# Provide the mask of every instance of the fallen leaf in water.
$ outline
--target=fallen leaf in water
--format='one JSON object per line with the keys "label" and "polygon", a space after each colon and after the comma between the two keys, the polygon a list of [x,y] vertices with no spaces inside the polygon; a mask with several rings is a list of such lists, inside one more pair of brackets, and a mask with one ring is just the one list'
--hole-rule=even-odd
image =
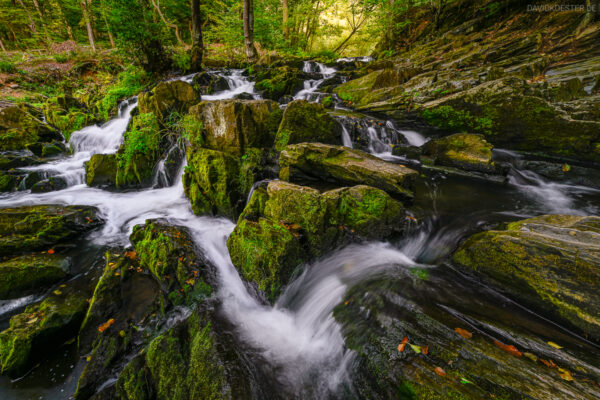
{"label": "fallen leaf in water", "polygon": [[517,357],[521,357],[523,355],[515,346],[511,345],[507,345],[500,342],[494,339],[494,343],[499,347],[505,351]]}
{"label": "fallen leaf in water", "polygon": [[551,360],[539,359],[543,364],[550,368],[555,368],[558,366]]}
{"label": "fallen leaf in water", "polygon": [[436,367],[434,370],[437,375],[442,376],[446,376],[446,372],[440,367]]}
{"label": "fallen leaf in water", "polygon": [[113,318],[110,319],[98,327],[98,331],[102,333],[103,332],[111,326],[115,322]]}
{"label": "fallen leaf in water", "polygon": [[57,295],[58,296],[59,296],[63,293],[59,290],[57,289],[53,291],[53,294]]}
{"label": "fallen leaf in water", "polygon": [[415,345],[411,344],[410,345],[410,346],[415,353],[419,354],[421,353],[421,349],[420,346]]}
{"label": "fallen leaf in water", "polygon": [[423,353],[423,354],[427,355],[429,351],[429,346],[421,346],[421,350]]}
{"label": "fallen leaf in water", "polygon": [[456,332],[461,336],[464,338],[468,339],[472,338],[473,334],[470,332],[464,329],[460,328],[456,327],[458,328],[455,328],[455,332]]}
{"label": "fallen leaf in water", "polygon": [[551,341],[548,341],[547,344],[556,349],[562,349],[563,347]]}
{"label": "fallen leaf in water", "polygon": [[137,258],[137,252],[135,251],[126,251],[124,254],[124,256],[132,260],[138,259]]}
{"label": "fallen leaf in water", "polygon": [[49,254],[53,254],[56,252],[52,249],[51,249],[46,252]]}
{"label": "fallen leaf in water", "polygon": [[558,368],[558,370],[560,377],[564,380],[569,381],[573,381],[574,379],[572,375],[569,371],[562,368]]}
{"label": "fallen leaf in water", "polygon": [[537,362],[538,358],[533,354],[528,352],[524,352],[523,355],[528,358],[535,362]]}

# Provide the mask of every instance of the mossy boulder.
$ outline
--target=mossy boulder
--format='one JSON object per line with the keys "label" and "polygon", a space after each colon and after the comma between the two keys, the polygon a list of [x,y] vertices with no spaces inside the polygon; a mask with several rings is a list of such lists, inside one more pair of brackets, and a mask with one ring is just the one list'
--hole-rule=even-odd
{"label": "mossy boulder", "polygon": [[141,114],[149,113],[153,113],[161,122],[165,120],[171,112],[176,112],[186,114],[189,108],[200,101],[200,96],[189,83],[179,80],[160,82],[151,92],[141,93],[138,98],[138,103],[139,109]]}
{"label": "mossy boulder", "polygon": [[[174,306],[194,307],[211,296],[213,290],[207,282],[210,276],[203,261],[196,255],[196,249],[189,234],[185,228],[170,225],[158,220],[147,220],[146,224],[136,226],[130,238],[135,249],[116,253],[110,251],[106,255],[106,266],[94,292],[79,335],[79,348],[91,354],[79,380],[75,396],[78,400],[90,398],[115,371],[119,372],[122,367],[149,342],[161,333],[164,322],[168,314],[175,311]],[[128,376],[129,370],[125,367],[124,376]],[[127,390],[133,390],[126,384]]]}
{"label": "mossy boulder", "polygon": [[230,89],[227,79],[220,75],[206,71],[202,71],[193,76],[192,82],[192,86],[198,93],[211,95],[213,93]]}
{"label": "mossy boulder", "polygon": [[96,216],[97,209],[89,206],[72,206],[45,205],[41,206],[26,206],[14,208],[0,209],[0,254],[4,257],[20,253],[41,250],[47,250],[59,243],[78,237],[88,231],[95,228],[103,222],[100,218]]}
{"label": "mossy boulder", "polygon": [[264,178],[267,173],[267,164],[269,157],[269,152],[253,148],[247,148],[246,153],[240,157],[225,152],[202,148],[188,149],[187,156],[187,164],[183,178],[185,193],[191,203],[193,212],[200,215],[204,214],[219,215],[236,218],[243,208],[248,195],[254,183]]}
{"label": "mossy boulder", "polygon": [[19,180],[17,176],[0,172],[0,192],[7,192],[15,190],[17,188],[18,180]]}
{"label": "mossy boulder", "polygon": [[61,280],[68,275],[70,263],[68,259],[56,254],[36,254],[17,257],[0,263],[0,299],[6,299],[10,298],[21,297],[35,290],[42,289]]}
{"label": "mossy boulder", "polygon": [[117,161],[117,158],[115,154],[95,154],[91,156],[90,160],[85,163],[86,179],[86,183],[88,186],[99,187],[110,187],[116,185]]}
{"label": "mossy boulder", "polygon": [[391,194],[407,198],[413,198],[411,187],[419,173],[402,165],[387,162],[365,152],[340,146],[336,146],[317,143],[301,143],[287,146],[281,153],[279,161],[280,165],[280,180],[294,181],[306,179],[314,179],[345,184],[363,184],[383,189]]}
{"label": "mossy boulder", "polygon": [[26,372],[48,349],[63,343],[75,335],[84,316],[88,305],[85,296],[78,294],[60,294],[54,293],[40,303],[28,306],[23,313],[13,316],[10,320],[10,327],[0,333],[0,364],[2,373],[12,376],[18,376]]}
{"label": "mossy boulder", "polygon": [[223,101],[203,101],[189,111],[202,125],[203,145],[210,149],[223,151],[234,154],[242,155],[248,147],[263,148],[272,146],[276,132],[282,117],[282,113],[275,101],[267,100],[227,100]]}
{"label": "mossy boulder", "polygon": [[342,127],[336,120],[329,115],[322,104],[314,103],[310,103],[305,100],[296,100],[288,104],[283,114],[283,118],[276,135],[275,144],[275,149],[281,151],[286,145],[307,142],[315,142],[331,144],[341,144],[341,139]]}
{"label": "mossy boulder", "polygon": [[47,100],[44,104],[43,111],[47,121],[53,126],[60,130],[68,142],[71,133],[91,124],[96,121],[94,116],[89,112],[84,104],[71,96],[67,95],[61,95]]}
{"label": "mossy boulder", "polygon": [[20,105],[12,105],[5,107],[0,107],[0,151],[15,150],[19,150],[26,149],[28,145],[39,142],[49,142],[63,139],[59,132],[46,124],[41,120],[41,116],[33,107],[22,104]]}
{"label": "mossy boulder", "polygon": [[486,141],[482,135],[468,134],[456,134],[428,141],[423,147],[423,155],[431,157],[436,165],[459,168],[468,171],[474,171],[492,174],[498,172],[498,168],[492,160],[492,150],[493,146]]}
{"label": "mossy boulder", "polygon": [[342,188],[322,193],[315,189],[282,181],[271,181],[266,188],[260,187],[255,190],[227,243],[232,261],[241,272],[245,279],[256,284],[257,288],[265,293],[268,300],[274,302],[283,287],[288,283],[294,271],[302,262],[321,256],[333,248],[354,241],[366,239],[383,239],[400,232],[404,229],[404,210],[401,204],[394,200],[382,190],[366,186],[357,186],[349,188]]}
{"label": "mossy boulder", "polygon": [[589,335],[600,339],[600,318],[598,314],[598,308],[600,304],[599,288],[600,276],[600,218],[562,215],[547,215],[510,223],[505,230],[494,230],[476,234],[463,243],[453,256],[452,260],[458,265],[483,277],[514,297],[540,310],[553,314]]}
{"label": "mossy boulder", "polygon": [[258,69],[253,75],[256,82],[255,87],[258,90],[262,93],[263,97],[277,101],[287,95],[293,95],[302,88],[303,82],[303,74],[299,69],[289,66],[281,66],[272,68]]}

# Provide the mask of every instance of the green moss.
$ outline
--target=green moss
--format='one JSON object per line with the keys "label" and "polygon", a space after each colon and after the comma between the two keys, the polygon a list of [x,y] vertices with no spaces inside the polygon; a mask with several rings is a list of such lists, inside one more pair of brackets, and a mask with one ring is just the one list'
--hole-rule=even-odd
{"label": "green moss", "polygon": [[241,220],[228,240],[227,244],[234,264],[240,267],[244,279],[256,283],[258,288],[266,293],[267,298],[271,301],[275,300],[295,268],[302,261],[302,251],[299,241],[295,235],[283,225],[260,217],[259,221]]}
{"label": "green moss", "polygon": [[423,111],[423,116],[428,124],[444,129],[455,132],[474,132],[488,134],[493,134],[493,120],[488,116],[478,117],[474,116],[467,110],[459,110],[449,105],[445,105]]}
{"label": "green moss", "polygon": [[107,120],[116,114],[118,103],[123,100],[133,96],[141,92],[147,86],[148,76],[141,68],[135,67],[130,67],[118,75],[116,82],[108,86],[103,97],[96,104],[100,118]]}
{"label": "green moss", "polygon": [[4,192],[11,191],[16,188],[17,180],[15,176],[7,174],[0,172],[0,192]]}
{"label": "green moss", "polygon": [[288,66],[281,66],[283,67],[271,68],[257,72],[255,77],[256,83],[255,88],[261,91],[264,97],[273,100],[278,100],[285,95],[293,95],[298,88],[301,88],[302,82],[299,76],[299,70]]}
{"label": "green moss", "polygon": [[43,110],[47,121],[61,131],[67,142],[72,132],[79,130],[95,121],[94,116],[89,113],[83,104],[69,96],[62,96],[54,97],[47,100],[44,104]]}
{"label": "green moss", "polygon": [[89,161],[85,163],[86,179],[86,184],[89,186],[112,186],[116,185],[116,180],[118,161],[115,154],[93,154]]}
{"label": "green moss", "polygon": [[72,294],[70,295],[51,295],[39,304],[28,306],[23,313],[12,317],[10,321],[10,327],[4,331],[0,333],[0,360],[1,372],[13,376],[24,373],[32,365],[49,346],[61,344],[76,334],[87,307],[86,298],[80,295]]}
{"label": "green moss", "polygon": [[154,398],[152,387],[149,383],[151,378],[150,373],[146,366],[144,356],[138,356],[125,366],[119,377],[116,385],[119,398],[129,400],[150,400]]}
{"label": "green moss", "polygon": [[286,145],[291,144],[305,142],[317,142],[333,144],[339,144],[341,135],[341,128],[338,122],[330,116],[321,104],[314,103],[310,103],[304,100],[297,100],[288,104],[275,139],[275,149],[280,152]]}
{"label": "green moss", "polygon": [[20,297],[34,289],[41,289],[50,285],[66,277],[69,271],[69,261],[59,255],[40,254],[42,255],[34,255],[17,257],[0,263],[0,298],[4,299],[16,297]]}
{"label": "green moss", "polygon": [[152,113],[145,113],[133,117],[131,128],[124,134],[124,141],[117,154],[118,164],[116,179],[116,183],[117,187],[150,183],[154,167],[162,151],[161,147],[163,135],[160,129],[157,117]]}

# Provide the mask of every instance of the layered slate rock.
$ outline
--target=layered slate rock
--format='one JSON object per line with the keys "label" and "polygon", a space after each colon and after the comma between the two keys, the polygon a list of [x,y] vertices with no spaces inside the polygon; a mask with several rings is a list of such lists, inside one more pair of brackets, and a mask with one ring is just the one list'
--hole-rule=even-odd
{"label": "layered slate rock", "polygon": [[151,92],[146,92],[139,95],[138,102],[140,113],[152,113],[162,121],[172,112],[187,113],[189,108],[200,101],[200,96],[189,83],[179,80],[160,82]]}
{"label": "layered slate rock", "polygon": [[305,179],[319,179],[325,181],[346,184],[364,184],[379,188],[391,194],[409,198],[413,198],[412,185],[418,175],[416,171],[399,164],[389,163],[362,151],[344,147],[315,143],[303,143],[288,146],[280,153],[280,180],[295,181]]}
{"label": "layered slate rock", "polygon": [[322,104],[314,103],[310,103],[305,100],[296,100],[289,103],[284,111],[282,120],[278,130],[275,142],[275,149],[281,151],[286,145],[307,142],[316,142],[330,144],[341,144],[341,137],[342,127],[334,118],[329,115]]}
{"label": "layered slate rock", "polygon": [[492,160],[492,152],[493,146],[486,141],[482,135],[468,134],[455,134],[443,138],[430,140],[423,147],[423,155],[430,157],[436,165],[452,167],[468,171],[472,171],[492,174],[498,172],[498,168]]}
{"label": "layered slate rock", "polygon": [[0,299],[4,299],[22,297],[27,294],[36,289],[48,286],[63,279],[68,275],[70,263],[69,260],[59,255],[43,254],[28,255],[16,257],[4,262],[0,262]]}
{"label": "layered slate rock", "polygon": [[303,262],[322,255],[327,251],[349,242],[366,239],[382,239],[403,231],[405,219],[403,206],[383,191],[369,186],[359,186],[337,189],[322,193],[315,189],[280,181],[271,181],[266,188],[260,187],[255,190],[227,243],[232,261],[245,279],[254,283],[258,289],[264,292],[269,301],[274,301],[280,292],[281,288],[287,284],[296,267]]}
{"label": "layered slate rock", "polygon": [[276,131],[281,119],[282,112],[274,101],[262,100],[254,101],[232,100],[231,101],[203,102],[193,108],[187,119],[185,135],[188,139],[187,156],[187,164],[183,178],[183,183],[186,195],[190,200],[194,213],[220,215],[236,218],[243,209],[248,195],[254,183],[271,175],[275,157],[272,149]]}
{"label": "layered slate rock", "polygon": [[536,308],[555,315],[593,337],[600,338],[600,318],[598,311],[600,300],[600,218],[562,215],[547,215],[510,223],[505,230],[494,230],[476,234],[463,243],[453,256],[453,261],[461,267],[470,270],[491,282],[515,298]]}
{"label": "layered slate rock", "polygon": [[54,245],[76,237],[100,225],[103,221],[96,215],[98,209],[88,206],[72,206],[45,205],[41,206],[29,206],[0,209],[0,253],[4,257],[24,252],[39,250],[47,250]]}
{"label": "layered slate rock", "polygon": [[24,373],[33,366],[36,361],[53,346],[60,345],[75,335],[85,314],[88,304],[84,295],[73,293],[67,295],[57,291],[38,304],[28,306],[23,313],[13,316],[10,320],[10,327],[0,333],[0,362],[1,372],[13,376],[18,376]]}

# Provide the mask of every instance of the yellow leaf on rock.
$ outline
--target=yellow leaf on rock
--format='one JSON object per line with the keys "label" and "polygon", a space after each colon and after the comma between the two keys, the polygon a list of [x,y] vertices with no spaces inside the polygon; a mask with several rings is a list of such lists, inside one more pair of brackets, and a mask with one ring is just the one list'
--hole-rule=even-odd
{"label": "yellow leaf on rock", "polygon": [[573,381],[574,379],[572,375],[569,371],[562,368],[558,368],[558,370],[560,377],[564,380],[569,381]]}
{"label": "yellow leaf on rock", "polygon": [[562,349],[562,346],[559,345],[551,341],[548,341],[547,344],[554,348],[558,349]]}

